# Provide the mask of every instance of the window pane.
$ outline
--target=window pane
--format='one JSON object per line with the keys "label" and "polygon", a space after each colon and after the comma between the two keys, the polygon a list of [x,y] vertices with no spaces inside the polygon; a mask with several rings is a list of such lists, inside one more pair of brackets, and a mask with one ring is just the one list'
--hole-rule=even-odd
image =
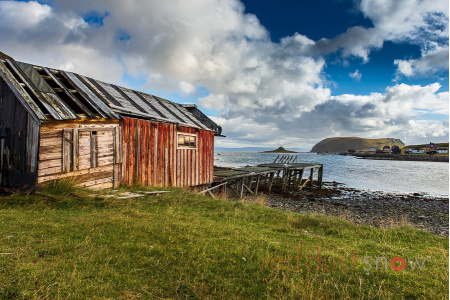
{"label": "window pane", "polygon": [[196,148],[196,137],[194,136],[179,134],[178,137],[178,146],[181,147]]}

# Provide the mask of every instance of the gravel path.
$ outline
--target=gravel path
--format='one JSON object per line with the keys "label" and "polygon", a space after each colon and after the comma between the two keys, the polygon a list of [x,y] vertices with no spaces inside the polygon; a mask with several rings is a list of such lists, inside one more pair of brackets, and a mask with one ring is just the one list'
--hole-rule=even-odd
{"label": "gravel path", "polygon": [[326,182],[323,190],[311,192],[307,191],[302,191],[287,195],[273,194],[268,198],[267,203],[269,207],[306,213],[319,213],[346,219],[356,224],[362,224],[385,228],[408,224],[422,230],[445,236],[449,235],[449,198],[432,197],[417,193],[411,194],[400,194],[359,190],[346,187],[342,184],[335,182],[330,183]]}

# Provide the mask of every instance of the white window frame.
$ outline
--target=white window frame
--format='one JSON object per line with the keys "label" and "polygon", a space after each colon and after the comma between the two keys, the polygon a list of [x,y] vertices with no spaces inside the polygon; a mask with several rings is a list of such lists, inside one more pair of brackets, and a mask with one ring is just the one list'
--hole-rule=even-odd
{"label": "white window frame", "polygon": [[[197,150],[198,144],[198,138],[197,134],[193,134],[180,132],[177,132],[177,140],[176,138],[177,149],[195,150]],[[191,136],[195,138],[194,143],[195,143],[195,147],[193,147],[179,146],[178,140],[179,142],[179,137],[180,135],[185,136]]]}

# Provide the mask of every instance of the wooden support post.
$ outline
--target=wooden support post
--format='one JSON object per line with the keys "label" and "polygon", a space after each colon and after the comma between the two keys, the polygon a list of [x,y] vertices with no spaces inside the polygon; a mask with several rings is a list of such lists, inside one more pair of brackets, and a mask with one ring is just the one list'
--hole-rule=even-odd
{"label": "wooden support post", "polygon": [[323,185],[323,164],[321,164],[320,167],[319,171],[318,178],[319,189],[322,189]]}
{"label": "wooden support post", "polygon": [[244,197],[243,196],[244,183],[244,179],[243,177],[241,181],[240,194],[240,198]]}
{"label": "wooden support post", "polygon": [[295,190],[299,191],[300,189],[300,185],[302,184],[303,176],[304,169],[301,169],[299,172],[298,178],[298,182],[296,188],[295,186]]}
{"label": "wooden support post", "polygon": [[297,183],[298,179],[297,181],[298,172],[299,171],[295,170],[293,172],[294,176],[293,174],[293,189],[295,190],[297,187]]}
{"label": "wooden support post", "polygon": [[315,172],[314,173],[314,168],[311,168],[310,171],[310,184],[309,182],[310,187],[310,191],[312,191],[313,187],[313,176]]}
{"label": "wooden support post", "polygon": [[284,170],[283,173],[282,181],[283,193],[286,193],[287,183],[288,171]]}
{"label": "wooden support post", "polygon": [[302,184],[304,169],[301,169],[299,173],[299,183],[298,181],[297,191],[301,190],[300,189],[301,184]]}
{"label": "wooden support post", "polygon": [[293,171],[289,170],[287,172],[287,185],[286,183],[287,188],[290,188],[291,184],[291,180],[292,174]]}
{"label": "wooden support post", "polygon": [[275,176],[275,172],[272,172],[270,175],[270,179],[268,185],[268,193],[270,194],[273,182]]}
{"label": "wooden support post", "polygon": [[249,188],[250,189],[251,189],[253,180],[253,176],[251,176],[247,177],[248,181],[247,179],[248,184],[247,184]]}
{"label": "wooden support post", "polygon": [[257,195],[258,191],[259,183],[260,179],[260,175],[257,175],[256,180],[256,181],[255,195]]}
{"label": "wooden support post", "polygon": [[262,183],[262,188],[265,189],[267,188],[267,181],[269,174],[267,173],[263,175],[264,177],[264,179]]}

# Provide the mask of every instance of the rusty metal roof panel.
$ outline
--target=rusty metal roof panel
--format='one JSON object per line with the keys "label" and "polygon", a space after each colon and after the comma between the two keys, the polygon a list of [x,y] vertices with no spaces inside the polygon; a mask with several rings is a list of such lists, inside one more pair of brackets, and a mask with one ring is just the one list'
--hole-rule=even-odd
{"label": "rusty metal roof panel", "polygon": [[70,80],[79,93],[83,95],[83,98],[89,102],[92,107],[96,109],[97,113],[99,113],[103,118],[112,119],[119,119],[120,117],[105,103],[103,99],[101,99],[96,95],[94,91],[92,91],[88,83],[87,84],[87,79],[82,76],[75,73],[69,72],[65,72],[61,71],[61,74],[66,77],[66,79]]}
{"label": "rusty metal roof panel", "polygon": [[183,116],[184,116],[192,122],[196,124],[200,127],[204,129],[211,130],[211,128],[207,126],[203,123],[187,109],[181,105],[176,103],[173,103],[173,105],[175,105]]}
{"label": "rusty metal roof panel", "polygon": [[205,129],[209,129],[205,126],[200,122],[197,122],[195,117],[193,118],[189,117],[187,113],[188,113],[186,109],[185,109],[181,106],[177,104],[161,98],[155,96],[156,99],[160,101],[160,103],[163,103],[165,108],[169,111],[171,112],[171,113],[176,119],[181,120],[186,123],[191,124],[200,128]]}
{"label": "rusty metal roof panel", "polygon": [[119,119],[121,114],[133,117],[146,118],[207,130],[212,130],[200,121],[197,117],[181,105],[155,96],[100,81],[74,73],[42,67],[20,62],[7,61],[0,61],[0,74],[20,98],[37,119],[44,120],[48,119],[47,114],[57,120],[64,120],[79,119],[78,113],[86,114],[90,118],[102,117],[108,119]]}
{"label": "rusty metal roof panel", "polygon": [[6,66],[3,61],[0,60],[0,76],[7,84],[14,93],[16,97],[22,104],[28,112],[36,121],[41,120],[45,120],[47,119],[45,115],[38,105],[34,101],[31,97]]}
{"label": "rusty metal roof panel", "polygon": [[56,120],[64,120],[64,114],[61,110],[59,106],[54,103],[52,99],[44,95],[37,89],[35,85],[23,72],[19,65],[15,61],[7,60],[7,66],[13,71],[16,80],[20,80],[21,84],[27,91],[30,96],[36,100],[38,100],[34,102],[43,110],[44,114],[47,112]]}

